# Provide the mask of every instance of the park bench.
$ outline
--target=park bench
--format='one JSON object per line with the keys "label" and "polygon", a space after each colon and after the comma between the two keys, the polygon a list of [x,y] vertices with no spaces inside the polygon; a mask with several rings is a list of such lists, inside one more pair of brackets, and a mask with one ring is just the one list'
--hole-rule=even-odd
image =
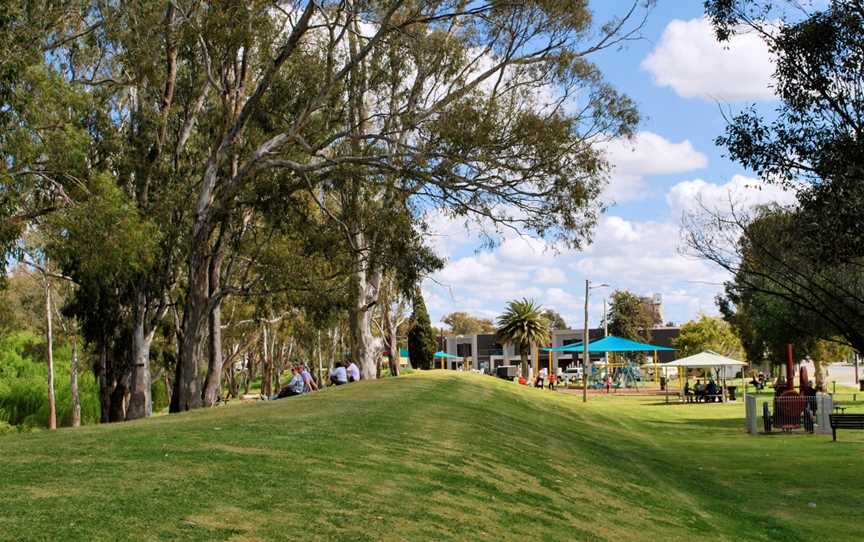
{"label": "park bench", "polygon": [[864,430],[864,414],[829,414],[830,424],[832,430],[833,440],[837,440],[836,435],[837,429],[855,429]]}

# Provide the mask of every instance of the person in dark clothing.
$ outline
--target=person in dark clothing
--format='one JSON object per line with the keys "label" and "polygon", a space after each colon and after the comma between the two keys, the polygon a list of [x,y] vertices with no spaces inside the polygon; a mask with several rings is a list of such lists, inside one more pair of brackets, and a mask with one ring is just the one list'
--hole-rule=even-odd
{"label": "person in dark clothing", "polygon": [[706,388],[706,395],[709,402],[714,402],[718,400],[717,394],[718,396],[718,388],[716,384],[712,378]]}

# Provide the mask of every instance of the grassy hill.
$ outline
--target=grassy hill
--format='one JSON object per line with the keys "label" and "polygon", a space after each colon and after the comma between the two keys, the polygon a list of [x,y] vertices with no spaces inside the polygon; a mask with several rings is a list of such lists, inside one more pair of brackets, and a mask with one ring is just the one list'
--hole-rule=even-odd
{"label": "grassy hill", "polygon": [[691,540],[701,536],[714,540],[853,540],[860,536],[864,492],[864,434],[846,431],[836,445],[823,436],[748,437],[742,430],[743,405],[664,405],[650,399],[598,399],[583,406],[577,397],[521,387],[487,377],[438,371],[375,382],[362,382],[305,397],[260,404],[243,404],[125,424],[0,437],[0,540],[266,540],[277,539],[328,540],[574,540]]}

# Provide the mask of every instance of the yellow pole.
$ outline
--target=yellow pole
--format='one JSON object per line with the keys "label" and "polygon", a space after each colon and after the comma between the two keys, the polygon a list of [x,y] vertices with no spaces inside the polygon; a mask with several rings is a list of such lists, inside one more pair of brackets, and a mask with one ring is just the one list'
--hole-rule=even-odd
{"label": "yellow pole", "polygon": [[549,351],[548,354],[548,371],[551,376],[552,373],[552,351]]}

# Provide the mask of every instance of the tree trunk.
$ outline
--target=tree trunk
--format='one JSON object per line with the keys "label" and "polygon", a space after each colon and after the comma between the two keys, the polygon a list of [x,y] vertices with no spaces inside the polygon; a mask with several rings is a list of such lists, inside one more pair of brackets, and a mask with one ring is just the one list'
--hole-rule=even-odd
{"label": "tree trunk", "polygon": [[128,388],[124,378],[119,378],[111,392],[111,396],[109,414],[109,422],[117,422],[124,421],[126,418],[125,400]]}
{"label": "tree trunk", "polygon": [[136,307],[134,313],[134,325],[132,337],[132,365],[130,391],[131,396],[128,408],[126,412],[126,419],[130,420],[148,417],[152,415],[152,386],[149,362],[149,357],[153,333],[146,333],[146,325],[148,301],[145,292],[139,291],[137,295]]}
{"label": "tree trunk", "polygon": [[221,387],[221,379],[223,367],[223,361],[221,339],[221,303],[216,303],[210,315],[209,322],[209,357],[208,370],[204,386],[204,393],[203,402],[205,406],[213,406],[217,401]]}
{"label": "tree trunk", "polygon": [[224,240],[224,225],[216,245],[215,253],[210,261],[208,272],[208,287],[212,308],[208,317],[209,344],[208,353],[208,369],[204,383],[203,402],[204,406],[214,406],[220,394],[223,360],[221,337],[221,281],[222,263],[225,255]]}
{"label": "tree trunk", "polygon": [[362,379],[374,379],[377,375],[377,366],[376,359],[380,352],[380,339],[375,338],[372,333],[372,317],[374,308],[378,301],[379,288],[382,274],[377,270],[368,270],[368,262],[362,261],[362,257],[357,255],[353,280],[353,302],[350,317],[350,324],[353,342],[353,361],[359,365]]}
{"label": "tree trunk", "polygon": [[98,374],[99,386],[100,408],[100,423],[110,423],[110,418],[111,394],[112,385],[108,371],[108,367],[107,340],[103,334],[99,346],[99,357]]}
{"label": "tree trunk", "polygon": [[388,310],[385,318],[385,322],[387,335],[387,343],[389,354],[389,368],[391,376],[399,376],[400,370],[400,361],[398,344],[397,327],[394,319],[394,315]]}
{"label": "tree trunk", "polygon": [[261,393],[266,396],[273,395],[271,386],[272,378],[270,368],[269,342],[267,325],[266,323],[262,325],[262,343],[263,347],[262,352],[262,367],[261,374],[262,378],[261,383]]}
{"label": "tree trunk", "polygon": [[47,356],[48,382],[48,406],[49,410],[48,423],[49,430],[55,430],[57,426],[56,419],[56,409],[54,383],[53,341],[50,284],[47,276],[44,277],[45,300]]}
{"label": "tree trunk", "polygon": [[77,345],[77,339],[73,335],[72,344],[71,364],[70,375],[70,390],[72,406],[71,415],[71,427],[80,427],[81,423],[81,409],[77,375],[79,365]]}
{"label": "tree trunk", "polygon": [[521,361],[521,372],[523,377],[527,379],[528,377],[528,355],[524,352],[524,348],[520,348],[521,352],[520,351]]}
{"label": "tree trunk", "polygon": [[205,239],[201,240],[197,234],[193,242],[193,253],[190,257],[188,286],[182,325],[181,341],[170,411],[180,412],[202,407],[202,384],[199,372],[209,316],[209,244]]}

